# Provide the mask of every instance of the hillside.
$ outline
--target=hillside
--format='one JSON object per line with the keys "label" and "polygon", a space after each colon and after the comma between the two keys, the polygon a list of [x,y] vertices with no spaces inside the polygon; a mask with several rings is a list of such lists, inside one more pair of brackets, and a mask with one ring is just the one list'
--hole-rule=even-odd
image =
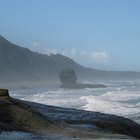
{"label": "hillside", "polygon": [[66,57],[59,54],[53,55],[49,55],[51,56],[41,54],[36,52],[33,52],[28,49],[21,47],[17,45],[13,44],[1,36],[0,37],[0,66],[1,66],[0,70],[0,74],[1,80],[7,81],[8,80],[24,81],[25,80],[43,80],[56,79],[58,76],[59,71],[60,71],[65,68],[69,67],[74,68],[74,69],[80,71],[78,70],[83,69],[83,67],[79,65],[72,60]]}
{"label": "hillside", "polygon": [[59,54],[53,55],[47,55],[41,54],[37,52],[34,52],[28,49],[14,44],[5,39],[4,37],[0,36],[0,81],[33,81],[54,80],[58,80],[58,75],[60,71],[66,68],[70,68],[74,69],[77,75],[78,79],[106,79],[131,78],[135,79],[136,78],[140,78],[140,73],[138,72],[122,72],[104,71],[87,68],[84,67],[75,62],[71,59],[65,56]]}

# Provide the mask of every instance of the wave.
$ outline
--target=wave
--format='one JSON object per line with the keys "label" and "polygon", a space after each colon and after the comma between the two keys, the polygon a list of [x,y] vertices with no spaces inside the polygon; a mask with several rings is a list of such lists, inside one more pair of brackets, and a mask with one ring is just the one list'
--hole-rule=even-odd
{"label": "wave", "polygon": [[104,100],[115,101],[121,101],[119,102],[123,101],[127,101],[140,99],[140,91],[129,91],[125,89],[125,90],[114,91],[108,92],[100,96],[100,97],[103,101],[104,98]]}
{"label": "wave", "polygon": [[138,106],[140,107],[140,102],[139,102],[135,105]]}
{"label": "wave", "polygon": [[36,90],[36,89],[29,90],[29,89],[18,91],[12,91],[11,94],[12,97],[24,100],[40,103],[48,105],[52,105],[62,107],[72,108],[81,109],[92,111],[97,111],[112,114],[121,115],[125,116],[137,113],[140,113],[140,90],[136,91],[132,91],[123,86],[115,86],[114,88],[110,87],[103,89],[96,89],[98,88],[93,89],[89,89],[67,90],[57,89],[48,91],[47,89]]}
{"label": "wave", "polygon": [[18,94],[12,94],[12,96],[17,97],[23,100],[31,101],[44,104],[48,105],[52,105],[61,107],[74,108],[79,108],[84,105],[84,101],[83,103],[80,99],[80,96],[78,95],[83,95],[80,93],[86,93],[81,90],[64,90],[60,89],[56,91],[50,91],[44,92],[33,94],[26,96],[28,95],[23,95],[19,97]]}
{"label": "wave", "polygon": [[83,100],[87,103],[83,107],[84,110],[93,111],[101,112],[110,114],[114,114],[124,116],[130,116],[131,114],[140,113],[140,106],[136,104],[135,106],[135,104],[123,103],[115,101],[115,99],[113,100],[109,99],[109,101],[106,97],[107,100],[103,99],[101,95],[101,97],[99,96],[100,97],[96,96],[92,96],[92,95],[90,96],[85,96],[81,97],[81,100]]}

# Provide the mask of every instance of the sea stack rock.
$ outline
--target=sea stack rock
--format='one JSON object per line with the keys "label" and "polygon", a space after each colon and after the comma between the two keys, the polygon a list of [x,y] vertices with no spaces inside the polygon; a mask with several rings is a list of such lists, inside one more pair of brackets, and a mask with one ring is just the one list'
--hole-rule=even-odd
{"label": "sea stack rock", "polygon": [[72,69],[66,69],[62,70],[59,74],[59,78],[61,83],[62,83],[60,87],[64,89],[77,89],[92,88],[106,88],[106,86],[102,84],[93,84],[81,83],[77,83],[77,77],[75,71]]}
{"label": "sea stack rock", "polygon": [[8,89],[0,89],[0,97],[9,97],[9,93]]}
{"label": "sea stack rock", "polygon": [[62,83],[61,88],[77,88],[78,86],[77,82],[77,78],[74,70],[72,69],[64,69],[66,70],[62,70],[59,74],[59,78],[61,83]]}

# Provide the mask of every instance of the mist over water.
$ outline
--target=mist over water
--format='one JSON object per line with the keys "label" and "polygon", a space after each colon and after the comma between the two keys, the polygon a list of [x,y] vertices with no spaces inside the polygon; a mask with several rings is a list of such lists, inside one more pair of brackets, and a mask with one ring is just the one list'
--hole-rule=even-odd
{"label": "mist over water", "polygon": [[130,118],[139,122],[140,114],[140,81],[138,80],[134,80],[126,81],[121,80],[117,81],[98,81],[93,83],[103,83],[107,85],[107,88],[102,88],[86,89],[64,90],[59,88],[58,86],[46,88],[29,88],[25,89],[11,90],[10,93],[12,97],[24,100],[40,103],[48,105],[52,105],[62,107],[71,108],[82,109],[90,111],[95,111],[112,114],[118,115]]}

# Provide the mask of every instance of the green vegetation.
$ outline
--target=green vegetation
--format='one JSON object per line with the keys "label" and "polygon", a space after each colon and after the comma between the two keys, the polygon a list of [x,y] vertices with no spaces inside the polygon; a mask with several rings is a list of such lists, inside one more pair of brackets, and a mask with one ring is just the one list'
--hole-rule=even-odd
{"label": "green vegetation", "polygon": [[0,97],[7,96],[9,97],[9,94],[7,89],[0,89]]}
{"label": "green vegetation", "polygon": [[[37,133],[41,133],[46,131],[47,129],[52,127],[54,122],[46,118],[41,114],[37,111],[31,108],[27,105],[17,100],[15,100],[11,98],[0,98],[0,130],[3,129],[6,131],[13,130],[27,131]],[[3,91],[7,91],[5,90],[0,90]]]}

